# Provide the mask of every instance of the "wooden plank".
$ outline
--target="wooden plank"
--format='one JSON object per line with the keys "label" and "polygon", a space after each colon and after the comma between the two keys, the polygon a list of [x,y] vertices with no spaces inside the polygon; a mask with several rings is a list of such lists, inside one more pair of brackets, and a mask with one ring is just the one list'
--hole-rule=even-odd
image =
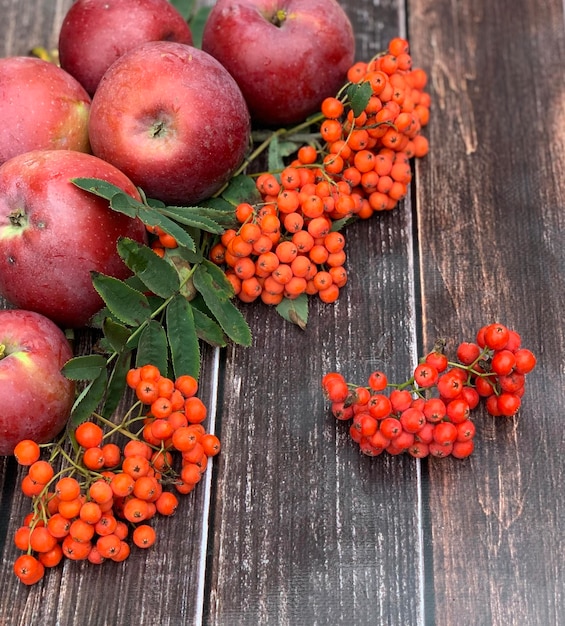
{"label": "wooden plank", "polygon": [[523,407],[516,419],[489,418],[484,412],[478,418],[478,447],[469,461],[428,462],[424,488],[429,497],[425,532],[427,587],[431,624],[543,625],[563,623],[565,579],[563,560],[565,507],[560,492],[565,473],[561,416],[565,407],[563,356],[565,345],[562,316],[565,299],[564,275],[565,155],[563,144],[565,121],[565,80],[561,66],[565,53],[564,5],[558,0],[542,3],[531,0],[461,3],[438,0],[415,0],[410,3],[409,29],[414,54],[430,72],[434,105],[430,155],[419,165],[417,178],[424,341],[429,347],[437,334],[466,340],[485,322],[500,320],[522,333],[524,344],[539,356],[538,369],[530,375]]}
{"label": "wooden plank", "polygon": [[[258,304],[243,308],[254,334],[253,348],[231,348],[227,351],[219,411],[219,431],[223,443],[213,505],[211,555],[208,583],[210,599],[204,622],[219,625],[271,623],[284,624],[390,623],[417,624],[422,618],[419,526],[418,461],[405,457],[364,458],[349,438],[345,426],[328,415],[319,385],[323,373],[336,368],[352,380],[364,383],[372,370],[384,367],[393,379],[408,375],[415,353],[415,324],[414,289],[410,268],[412,243],[410,206],[350,227],[346,231],[350,279],[337,304],[327,306],[313,300],[307,329],[301,332]],[[358,56],[367,60],[396,35],[403,15],[403,4],[365,1],[347,3],[357,34]]]}
{"label": "wooden plank", "polygon": [[[0,462],[0,557],[3,565],[0,569],[0,623],[15,626],[27,624],[56,624],[81,625],[85,623],[108,624],[134,623],[171,625],[199,623],[202,608],[203,574],[206,534],[206,513],[210,490],[211,467],[205,481],[189,495],[182,497],[176,515],[169,519],[161,518],[154,523],[159,537],[156,549],[146,552],[133,550],[127,561],[122,564],[105,562],[100,568],[87,563],[68,562],[54,569],[39,583],[31,588],[24,587],[15,577],[10,566],[19,554],[12,542],[14,532],[30,509],[30,501],[20,494],[18,487],[23,475],[12,459],[2,458]],[[39,45],[51,50],[56,49],[59,27],[73,0],[46,2],[40,0],[2,2],[1,45],[4,56],[28,54],[32,46]],[[217,354],[206,349],[201,376],[201,396],[210,408],[214,405],[217,373]],[[76,332],[75,354],[89,354],[97,335],[87,330],[80,330]],[[119,410],[129,406],[130,398],[125,398]],[[0,301],[0,306],[7,307],[6,301]]]}

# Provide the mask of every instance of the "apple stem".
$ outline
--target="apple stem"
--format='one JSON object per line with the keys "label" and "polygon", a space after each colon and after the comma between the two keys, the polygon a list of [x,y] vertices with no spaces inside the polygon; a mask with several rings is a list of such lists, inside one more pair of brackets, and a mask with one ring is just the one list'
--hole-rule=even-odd
{"label": "apple stem", "polygon": [[280,9],[276,11],[271,20],[272,24],[277,27],[281,27],[282,25],[286,20],[287,14],[286,10],[282,9]]}

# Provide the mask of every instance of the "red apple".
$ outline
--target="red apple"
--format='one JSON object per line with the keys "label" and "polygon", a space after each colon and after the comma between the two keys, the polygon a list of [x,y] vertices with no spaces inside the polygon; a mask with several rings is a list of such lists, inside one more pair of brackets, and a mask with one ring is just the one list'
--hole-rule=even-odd
{"label": "red apple", "polygon": [[89,152],[88,132],[88,118],[91,98],[76,79],[56,65],[40,59],[31,57],[7,57],[0,59],[0,118],[2,122],[0,129],[0,164],[12,157],[22,153],[37,149],[66,149]]}
{"label": "red apple", "polygon": [[16,444],[23,439],[32,439],[38,443],[44,443],[53,439],[62,429],[69,418],[75,395],[75,384],[61,373],[62,367],[73,355],[70,345],[61,329],[46,317],[37,313],[23,310],[0,310],[0,455],[11,455]]}
{"label": "red apple", "polygon": [[119,237],[126,236],[143,243],[147,241],[146,229],[142,223],[110,209],[106,201],[75,186],[69,179],[76,177],[89,177],[103,179],[119,187],[132,196],[139,199],[138,191],[131,181],[113,166],[92,155],[71,151],[59,150],[55,151],[35,151],[14,157],[0,166],[0,295],[16,307],[41,313],[63,327],[82,327],[104,304],[92,285],[90,271],[95,270],[121,279],[131,274],[117,253],[116,243]]}
{"label": "red apple", "polygon": [[91,145],[94,154],[116,166],[149,196],[169,204],[184,205],[193,204],[212,195],[224,185],[243,161],[250,139],[250,120],[245,101],[236,83],[224,67],[207,53],[188,45],[170,42],[148,42],[122,55],[105,73],[93,98],[89,127]]}
{"label": "red apple", "polygon": [[189,26],[178,10],[167,0],[77,0],[70,8],[63,21],[59,34],[59,56],[61,66],[78,80],[92,96],[102,76],[111,64],[127,51],[144,42],[161,40],[192,44],[192,36]]}
{"label": "red apple", "polygon": [[232,75],[242,90],[254,122],[271,126],[299,122],[318,110],[324,98],[335,94],[345,81],[347,71],[354,61],[355,43],[353,29],[348,16],[336,0],[218,0],[209,14],[203,33],[202,48],[220,61]]}

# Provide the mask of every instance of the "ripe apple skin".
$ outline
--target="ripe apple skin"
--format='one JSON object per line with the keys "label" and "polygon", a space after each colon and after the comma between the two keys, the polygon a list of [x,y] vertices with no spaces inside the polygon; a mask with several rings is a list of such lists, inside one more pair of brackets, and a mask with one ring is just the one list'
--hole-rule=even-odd
{"label": "ripe apple skin", "polygon": [[35,151],[14,157],[0,167],[0,294],[15,307],[41,313],[62,327],[83,327],[104,304],[93,287],[90,271],[94,270],[123,279],[131,274],[117,253],[116,245],[119,237],[126,236],[142,243],[147,243],[146,229],[142,223],[110,209],[105,200],[80,189],[69,181],[75,177],[93,177],[113,183],[138,200],[139,193],[131,181],[113,166],[90,154],[64,150]]}
{"label": "ripe apple skin", "polygon": [[227,181],[243,161],[250,140],[250,119],[245,101],[237,84],[221,64],[205,52],[188,45],[163,41],[145,43],[124,54],[105,73],[93,98],[89,126],[90,139],[93,153],[116,166],[150,197],[171,204],[184,206],[195,203],[214,194]]}
{"label": "ripe apple skin", "polygon": [[88,127],[88,118],[91,100],[89,95],[76,79],[56,65],[40,59],[31,57],[8,57],[0,59],[0,118],[3,122],[0,126],[0,164],[18,154],[37,149],[67,149],[85,152],[89,152]]}
{"label": "ripe apple skin", "polygon": [[127,51],[144,42],[162,40],[193,44],[192,34],[186,21],[169,0],[77,0],[70,8],[65,16],[59,34],[59,57],[61,66],[78,80],[90,95],[94,94],[101,77],[112,63]]}
{"label": "ripe apple skin", "polygon": [[349,18],[336,0],[218,0],[210,12],[203,31],[202,49],[218,59],[230,72],[242,90],[254,122],[270,126],[280,126],[301,121],[318,110],[323,99],[336,93],[345,81],[347,71],[354,61],[355,45],[353,29]]}
{"label": "ripe apple skin", "polygon": [[34,312],[14,309],[0,311],[0,456],[12,455],[16,444],[23,439],[32,439],[38,443],[44,443],[53,439],[62,429],[68,420],[75,397],[75,384],[61,373],[61,368],[73,355],[70,345],[61,329],[45,316]]}

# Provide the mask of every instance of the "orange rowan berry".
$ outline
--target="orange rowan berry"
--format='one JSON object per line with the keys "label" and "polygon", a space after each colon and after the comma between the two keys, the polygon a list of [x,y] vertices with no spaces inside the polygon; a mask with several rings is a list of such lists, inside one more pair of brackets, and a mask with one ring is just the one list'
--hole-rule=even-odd
{"label": "orange rowan berry", "polygon": [[62,501],[69,501],[77,499],[82,491],[79,483],[75,478],[68,476],[59,479],[55,485],[55,492],[58,498]]}
{"label": "orange rowan berry", "polygon": [[132,534],[132,540],[135,545],[141,548],[149,548],[155,543],[156,539],[156,533],[154,529],[150,526],[146,524],[141,524],[135,528]]}
{"label": "orange rowan berry", "polygon": [[312,265],[310,260],[307,256],[303,255],[298,255],[290,262],[291,269],[295,277],[304,277],[308,274],[310,270]]}
{"label": "orange rowan berry", "polygon": [[251,219],[254,213],[254,209],[252,205],[244,202],[237,205],[235,211],[235,217],[239,223],[244,223],[250,219]]}
{"label": "orange rowan berry", "polygon": [[297,153],[297,157],[301,164],[312,164],[316,162],[317,156],[317,152],[314,146],[309,145],[305,145],[300,147]]}
{"label": "orange rowan berry", "polygon": [[322,244],[316,244],[309,250],[308,255],[312,262],[317,265],[321,265],[325,263],[329,255],[327,248]]}
{"label": "orange rowan berry", "polygon": [[59,500],[57,507],[57,511],[64,517],[71,519],[75,517],[79,514],[81,508],[84,501],[83,497],[79,497],[69,500]]}
{"label": "orange rowan berry", "polygon": [[27,475],[22,479],[20,487],[23,494],[29,497],[37,496],[42,492],[45,486],[44,484],[35,482]]}
{"label": "orange rowan berry", "polygon": [[254,244],[261,235],[261,230],[260,226],[256,223],[252,222],[247,222],[242,225],[239,231],[239,235],[245,242]]}
{"label": "orange rowan berry", "polygon": [[345,245],[345,237],[341,232],[337,231],[333,231],[325,235],[323,244],[327,249],[331,253],[340,251],[344,249]]}
{"label": "orange rowan berry", "polygon": [[274,233],[280,230],[281,223],[279,219],[276,215],[272,214],[266,214],[261,218],[259,223],[263,233],[267,234]]}
{"label": "orange rowan berry", "polygon": [[113,513],[109,512],[103,512],[99,520],[94,524],[95,533],[100,536],[104,536],[109,534],[114,533],[118,522],[116,518]]}
{"label": "orange rowan berry", "polygon": [[403,38],[399,37],[394,37],[389,41],[388,48],[388,52],[397,58],[401,54],[408,54],[409,50],[409,44],[407,40]]}
{"label": "orange rowan berry", "polygon": [[273,279],[283,285],[289,282],[293,275],[292,270],[289,264],[284,263],[280,263],[271,275]]}
{"label": "orange rowan berry", "polygon": [[82,543],[89,543],[94,536],[95,530],[93,525],[84,521],[80,517],[71,522],[68,537],[72,538],[75,542]]}
{"label": "orange rowan berry", "polygon": [[109,533],[98,538],[95,545],[97,550],[102,557],[107,558],[113,558],[120,551],[121,547],[121,539],[114,533]]}
{"label": "orange rowan berry", "polygon": [[24,439],[17,443],[14,449],[13,453],[18,463],[23,466],[29,466],[39,459],[40,455],[40,447],[36,442],[30,439]]}
{"label": "orange rowan berry", "polygon": [[112,561],[117,562],[122,562],[126,560],[130,555],[131,549],[128,543],[121,540],[118,552],[111,557],[110,557]]}
{"label": "orange rowan berry", "polygon": [[13,565],[13,570],[18,579],[25,585],[31,585],[37,583],[44,575],[44,565],[37,558],[30,554],[23,554],[16,559]]}
{"label": "orange rowan berry", "polygon": [[347,282],[347,273],[346,269],[342,266],[337,265],[329,268],[329,272],[331,276],[333,283],[337,285],[340,288],[344,286]]}
{"label": "orange rowan berry", "polygon": [[201,479],[202,474],[200,468],[196,462],[185,462],[182,467],[180,475],[182,481],[190,484],[194,484],[198,483]]}
{"label": "orange rowan berry", "polygon": [[242,301],[245,296],[248,302],[252,301],[257,298],[260,294],[262,290],[261,284],[256,276],[252,276],[242,280],[241,291],[239,297]]}
{"label": "orange rowan berry", "polygon": [[347,145],[354,151],[359,151],[367,148],[369,141],[369,136],[367,130],[363,129],[354,129],[350,134],[347,140]]}
{"label": "orange rowan berry", "polygon": [[[263,289],[260,296],[262,301],[265,305],[274,306],[278,305],[284,299],[283,292],[276,294],[271,293]],[[284,285],[283,290],[284,292]]]}
{"label": "orange rowan berry", "polygon": [[[351,148],[348,144],[345,139],[339,139],[332,142],[328,145],[328,154],[334,154],[339,155],[344,161],[348,161],[352,155],[353,152]],[[327,181],[322,181],[327,184]]]}
{"label": "orange rowan berry", "polygon": [[325,119],[322,123],[320,127],[320,133],[323,140],[328,143],[334,142],[342,138],[343,128],[341,122],[335,119]]}
{"label": "orange rowan berry", "polygon": [[126,497],[133,492],[135,482],[135,478],[128,473],[121,471],[123,472],[116,473],[110,482],[110,486],[114,495],[120,497]]}
{"label": "orange rowan berry", "polygon": [[339,295],[339,289],[337,285],[332,284],[324,290],[320,290],[318,293],[319,298],[325,303],[332,303],[336,301]]}
{"label": "orange rowan berry", "polygon": [[85,450],[82,457],[82,461],[85,467],[91,470],[99,470],[103,468],[105,464],[105,459],[104,454],[101,448],[97,447],[92,447]]}
{"label": "orange rowan berry", "polygon": [[279,185],[275,178],[272,174],[267,172],[268,173],[263,173],[258,176],[255,183],[257,189],[262,195],[266,195],[270,193],[269,189],[273,189],[275,185]]}
{"label": "orange rowan berry", "polygon": [[59,513],[55,513],[48,519],[47,523],[47,527],[52,536],[58,539],[64,538],[69,532],[71,523],[70,519],[65,517]]}
{"label": "orange rowan berry", "polygon": [[291,240],[286,240],[278,244],[275,250],[275,253],[281,263],[291,263],[293,259],[295,259],[298,253],[296,246]]}
{"label": "orange rowan berry", "polygon": [[89,524],[96,524],[101,518],[103,513],[98,503],[92,501],[88,501],[83,504],[79,513],[79,518],[85,522]]}
{"label": "orange rowan berry", "polygon": [[342,172],[344,168],[344,161],[343,157],[338,154],[330,154],[332,153],[326,155],[323,159],[323,163],[325,171],[330,174],[338,174]]}
{"label": "orange rowan berry", "polygon": [[414,156],[418,158],[424,157],[429,151],[429,143],[426,137],[422,135],[417,136],[412,139],[414,146]]}
{"label": "orange rowan berry", "polygon": [[41,563],[46,567],[52,568],[57,566],[62,560],[64,555],[60,544],[56,543],[51,550],[44,552],[38,554],[38,558]]}
{"label": "orange rowan berry", "polygon": [[193,396],[197,393],[198,389],[198,383],[197,379],[192,376],[188,374],[183,374],[176,378],[175,383],[175,388],[179,390],[186,399]]}
{"label": "orange rowan berry", "polygon": [[225,262],[225,257],[226,247],[220,242],[216,243],[210,250],[209,254],[209,258],[214,264],[220,265]]}
{"label": "orange rowan berry", "polygon": [[189,397],[185,402],[185,414],[189,423],[193,424],[202,422],[206,419],[207,413],[207,409],[204,403],[199,398],[195,397]]}
{"label": "orange rowan berry", "polygon": [[361,82],[364,78],[367,71],[367,63],[360,61],[355,63],[348,69],[347,74],[347,80],[353,83],[357,83]]}
{"label": "orange rowan berry", "polygon": [[146,364],[140,367],[140,374],[141,380],[157,382],[161,375],[159,369],[155,365],[151,364]]}
{"label": "orange rowan berry", "polygon": [[293,276],[284,286],[284,293],[285,297],[291,299],[295,298],[306,291],[307,282],[305,278],[297,276]]}
{"label": "orange rowan berry", "polygon": [[331,229],[331,222],[326,216],[322,216],[313,219],[309,221],[307,228],[308,232],[315,238],[323,237],[329,233]]}
{"label": "orange rowan berry", "polygon": [[114,492],[111,487],[109,482],[103,479],[98,479],[91,484],[88,491],[89,496],[91,500],[99,504],[105,503],[109,501],[113,498]]}
{"label": "orange rowan berry", "polygon": [[122,512],[123,517],[130,522],[137,523],[149,518],[149,507],[147,501],[134,497],[130,497],[124,504]]}
{"label": "orange rowan berry", "polygon": [[168,491],[163,491],[159,498],[155,501],[155,505],[158,512],[162,515],[169,516],[173,515],[176,511],[178,507],[179,502],[177,497],[172,492]]}
{"label": "orange rowan berry", "polygon": [[291,240],[295,245],[299,253],[305,254],[310,251],[314,244],[314,239],[312,235],[306,230],[300,230],[293,234]]}
{"label": "orange rowan berry", "polygon": [[54,477],[54,470],[52,465],[48,461],[42,460],[37,460],[29,466],[27,476],[35,483],[45,485]]}
{"label": "orange rowan berry", "polygon": [[57,538],[52,535],[47,527],[38,525],[31,529],[29,536],[29,547],[36,552],[49,552],[57,543]]}
{"label": "orange rowan berry", "polygon": [[268,294],[272,296],[277,296],[281,295],[284,291],[284,284],[276,280],[276,278],[271,275],[265,278],[263,285],[263,290],[261,295],[264,293]]}
{"label": "orange rowan berry", "polygon": [[251,257],[243,257],[238,259],[233,267],[234,272],[242,281],[250,278],[254,276],[256,268],[255,263]]}
{"label": "orange rowan berry", "polygon": [[134,479],[148,474],[150,469],[150,464],[148,459],[143,456],[137,455],[125,457],[122,464],[122,471],[130,476]]}
{"label": "orange rowan berry", "polygon": [[149,380],[142,379],[135,389],[136,396],[138,400],[144,404],[150,405],[159,397],[156,382]]}
{"label": "orange rowan berry", "polygon": [[150,459],[152,454],[152,450],[150,446],[145,442],[137,439],[131,439],[123,446],[123,453],[124,457],[135,456],[143,456],[147,459]]}
{"label": "orange rowan berry", "polygon": [[304,223],[304,219],[302,214],[298,212],[292,212],[285,215],[283,221],[283,225],[285,229],[288,233],[293,234],[299,231],[303,228]]}
{"label": "orange rowan berry", "polygon": [[187,426],[176,429],[172,436],[172,444],[178,451],[183,452],[190,450],[195,446],[199,439],[197,432],[191,426]]}
{"label": "orange rowan berry", "polygon": [[104,468],[112,468],[118,466],[121,460],[121,449],[117,444],[113,443],[108,443],[103,445],[101,449],[104,460]]}

